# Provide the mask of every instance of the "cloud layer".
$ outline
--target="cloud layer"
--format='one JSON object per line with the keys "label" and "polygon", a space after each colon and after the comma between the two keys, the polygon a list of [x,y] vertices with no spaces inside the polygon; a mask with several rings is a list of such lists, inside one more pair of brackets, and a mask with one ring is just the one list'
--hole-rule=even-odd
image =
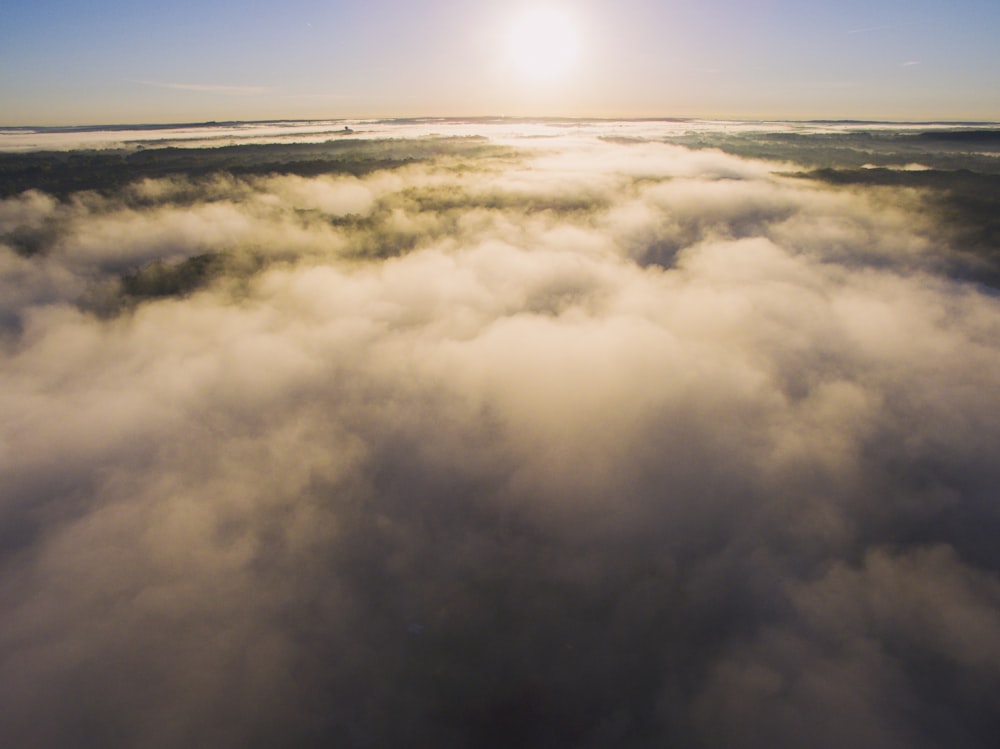
{"label": "cloud layer", "polygon": [[947,278],[945,237],[909,191],[840,189],[778,175],[782,165],[656,143],[626,144],[566,138],[515,156],[454,157],[356,177],[210,177],[145,180],[111,196],[81,192],[62,202],[32,191],[0,203],[0,321],[3,327],[0,523],[0,725],[13,746],[398,746],[987,747],[995,740],[1000,672],[1000,593],[996,488],[1000,479],[1000,302],[988,289]]}

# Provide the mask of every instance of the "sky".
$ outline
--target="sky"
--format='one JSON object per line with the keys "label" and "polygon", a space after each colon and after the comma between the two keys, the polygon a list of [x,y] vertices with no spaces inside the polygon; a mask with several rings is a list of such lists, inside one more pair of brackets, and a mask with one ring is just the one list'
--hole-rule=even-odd
{"label": "sky", "polygon": [[436,116],[710,117],[959,120],[1000,120],[1000,52],[995,42],[1000,26],[1000,5],[989,0],[883,0],[810,3],[781,0],[673,0],[586,0],[553,4],[570,23],[577,53],[563,74],[545,80],[525,74],[509,54],[510,36],[521,15],[538,4],[486,1],[473,3],[454,0],[373,0],[363,3],[288,0],[284,2],[149,2],[46,0],[29,3],[6,1],[0,5],[0,125],[48,125],[302,118]]}

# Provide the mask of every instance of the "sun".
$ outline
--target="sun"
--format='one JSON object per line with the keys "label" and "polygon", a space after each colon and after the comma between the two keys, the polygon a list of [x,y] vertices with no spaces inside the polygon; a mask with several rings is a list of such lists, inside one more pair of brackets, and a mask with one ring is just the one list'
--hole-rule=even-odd
{"label": "sun", "polygon": [[576,62],[579,49],[579,34],[573,20],[566,12],[553,8],[534,8],[524,12],[515,20],[510,33],[508,50],[513,67],[525,78],[539,82],[553,82],[564,78],[571,70]]}

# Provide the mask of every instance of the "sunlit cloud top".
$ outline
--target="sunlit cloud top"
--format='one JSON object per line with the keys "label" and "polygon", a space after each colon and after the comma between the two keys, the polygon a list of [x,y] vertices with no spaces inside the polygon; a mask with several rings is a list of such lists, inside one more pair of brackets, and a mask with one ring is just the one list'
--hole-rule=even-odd
{"label": "sunlit cloud top", "polygon": [[[119,151],[0,153],[0,725],[9,747],[143,749],[277,747],[696,747],[722,749],[815,749],[994,749],[1000,672],[1000,463],[1000,159],[996,128],[694,122],[355,120],[337,137],[339,121],[99,130],[101,135],[147,138]],[[69,143],[95,132],[28,132]]]}

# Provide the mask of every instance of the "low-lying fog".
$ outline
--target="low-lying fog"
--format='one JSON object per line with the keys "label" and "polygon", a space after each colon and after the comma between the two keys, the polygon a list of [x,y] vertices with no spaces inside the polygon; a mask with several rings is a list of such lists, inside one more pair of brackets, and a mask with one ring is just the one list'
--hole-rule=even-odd
{"label": "low-lying fog", "polygon": [[[991,284],[996,260],[972,208],[933,190],[956,159],[996,165],[991,144],[818,141],[807,159],[799,134],[721,142],[722,135],[621,133],[608,123],[597,128],[549,127],[551,137],[338,141],[337,159],[230,151],[204,155],[206,167],[160,168],[161,161],[93,161],[79,182],[66,159],[37,172],[49,192],[11,188],[0,209],[0,728],[11,747],[795,747],[993,747],[1000,716],[1000,300]],[[824,162],[851,172],[814,173]]]}

